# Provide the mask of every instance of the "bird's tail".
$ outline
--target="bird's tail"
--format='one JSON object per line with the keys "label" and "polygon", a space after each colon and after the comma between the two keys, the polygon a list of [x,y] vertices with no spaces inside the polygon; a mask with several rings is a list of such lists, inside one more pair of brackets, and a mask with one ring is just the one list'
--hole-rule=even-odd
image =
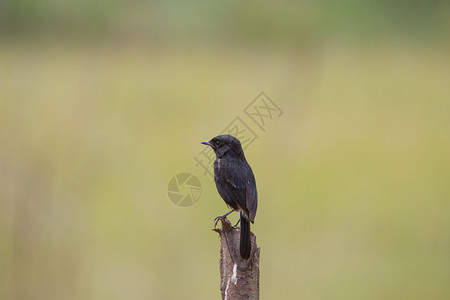
{"label": "bird's tail", "polygon": [[243,259],[248,259],[250,256],[251,250],[250,229],[250,222],[242,212],[240,214],[240,221],[241,225],[240,232],[240,254]]}

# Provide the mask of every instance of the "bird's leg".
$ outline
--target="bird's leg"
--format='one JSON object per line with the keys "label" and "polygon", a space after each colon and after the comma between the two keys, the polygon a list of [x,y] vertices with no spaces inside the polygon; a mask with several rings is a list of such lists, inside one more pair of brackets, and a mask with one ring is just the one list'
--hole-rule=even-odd
{"label": "bird's leg", "polygon": [[235,211],[234,210],[234,209],[222,215],[217,216],[214,220],[215,221],[214,228],[216,227],[219,220],[220,220],[224,221],[229,214]]}
{"label": "bird's leg", "polygon": [[235,225],[233,227],[234,229],[238,229],[241,227],[238,227],[238,225],[240,222],[240,218],[239,218]]}

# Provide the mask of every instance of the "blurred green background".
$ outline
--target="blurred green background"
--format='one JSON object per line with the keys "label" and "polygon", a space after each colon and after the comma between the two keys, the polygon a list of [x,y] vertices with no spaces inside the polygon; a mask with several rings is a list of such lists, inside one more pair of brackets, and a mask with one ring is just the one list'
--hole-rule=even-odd
{"label": "blurred green background", "polygon": [[[227,210],[210,179],[195,167],[193,158],[205,147],[199,143],[220,133],[263,90],[284,110],[283,116],[271,122],[245,153],[256,175],[260,202],[254,230],[261,248],[261,299],[450,299],[450,4],[445,1],[294,1],[272,2],[210,1],[67,1],[3,0],[0,9],[0,299],[219,299],[219,238],[211,230],[215,216]],[[169,201],[166,188],[171,177],[181,172],[193,172],[203,183],[203,197],[191,208],[179,208]]]}

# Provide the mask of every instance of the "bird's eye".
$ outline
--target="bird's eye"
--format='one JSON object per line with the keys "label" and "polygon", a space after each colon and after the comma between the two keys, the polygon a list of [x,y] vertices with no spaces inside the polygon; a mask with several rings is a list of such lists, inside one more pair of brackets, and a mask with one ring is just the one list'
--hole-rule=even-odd
{"label": "bird's eye", "polygon": [[216,147],[220,147],[222,143],[220,140],[216,140],[214,143]]}

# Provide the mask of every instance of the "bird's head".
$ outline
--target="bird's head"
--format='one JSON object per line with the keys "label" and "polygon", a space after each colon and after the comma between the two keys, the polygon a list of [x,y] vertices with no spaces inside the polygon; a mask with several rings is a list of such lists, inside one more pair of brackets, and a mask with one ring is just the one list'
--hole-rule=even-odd
{"label": "bird's head", "polygon": [[236,138],[230,135],[220,135],[215,137],[209,141],[201,142],[203,144],[210,146],[214,151],[217,157],[220,158],[226,154],[235,156],[239,156],[243,155],[242,147],[240,141]]}

